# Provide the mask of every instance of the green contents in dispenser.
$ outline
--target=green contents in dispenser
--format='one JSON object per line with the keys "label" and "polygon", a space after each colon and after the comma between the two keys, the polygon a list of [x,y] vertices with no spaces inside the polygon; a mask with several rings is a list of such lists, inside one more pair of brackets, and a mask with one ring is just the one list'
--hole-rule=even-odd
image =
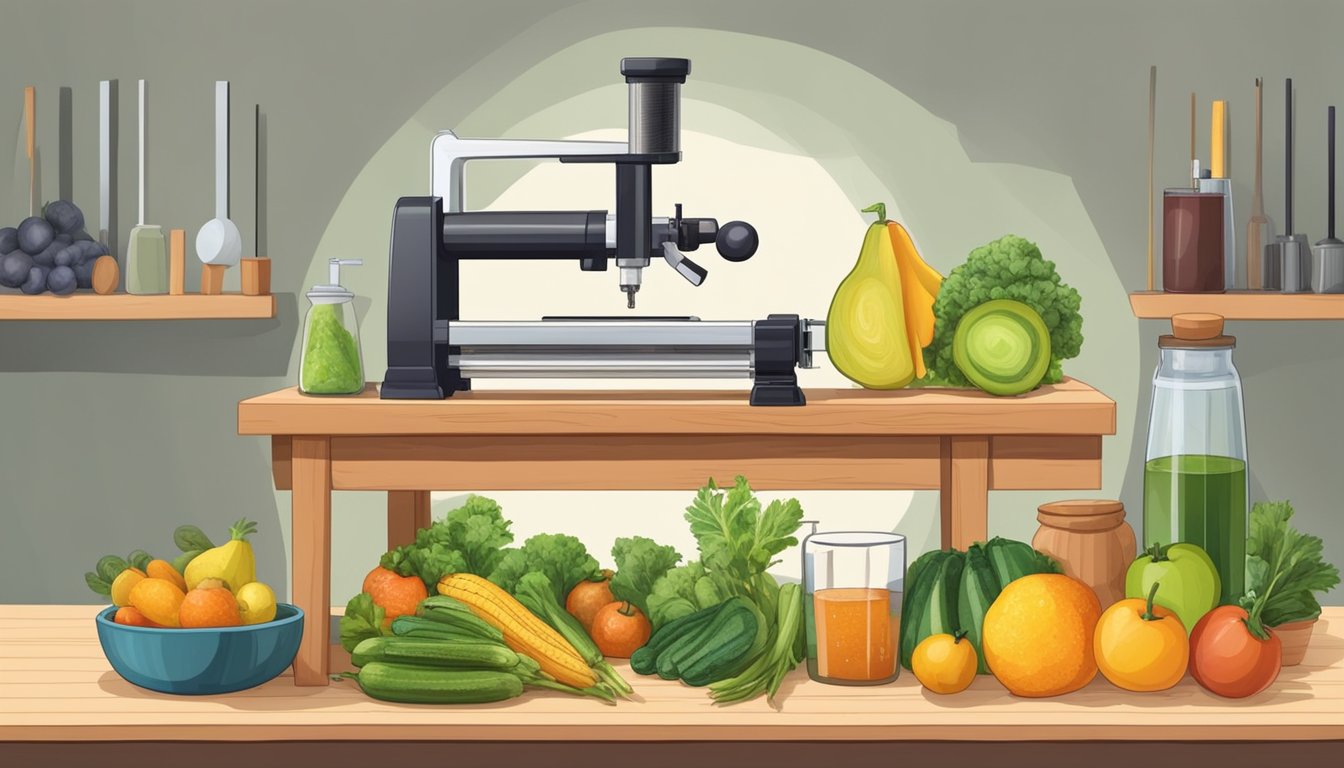
{"label": "green contents in dispenser", "polygon": [[1206,550],[1218,570],[1222,583],[1221,604],[1236,604],[1244,591],[1247,529],[1246,464],[1240,459],[1221,456],[1189,454],[1154,458],[1146,462],[1144,486],[1144,545],[1184,542],[1196,544]]}
{"label": "green contents in dispenser", "polygon": [[320,304],[312,307],[308,319],[308,329],[302,361],[301,384],[304,392],[312,394],[353,394],[362,391],[364,383],[360,354],[355,336],[343,326],[341,307],[336,304]]}

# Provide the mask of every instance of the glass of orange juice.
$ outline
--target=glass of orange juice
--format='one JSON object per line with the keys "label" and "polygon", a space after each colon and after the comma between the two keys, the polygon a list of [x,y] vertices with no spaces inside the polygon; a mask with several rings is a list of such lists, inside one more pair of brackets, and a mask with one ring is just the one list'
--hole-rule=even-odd
{"label": "glass of orange juice", "polygon": [[812,534],[803,543],[808,672],[813,681],[841,685],[878,685],[894,681],[898,675],[899,632],[905,565],[905,537],[894,533],[850,531]]}

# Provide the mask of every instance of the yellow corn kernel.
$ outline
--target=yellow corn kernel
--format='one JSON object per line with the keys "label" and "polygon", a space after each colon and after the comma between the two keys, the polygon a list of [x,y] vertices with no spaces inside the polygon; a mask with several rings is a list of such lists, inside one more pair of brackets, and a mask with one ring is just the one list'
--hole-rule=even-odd
{"label": "yellow corn kernel", "polygon": [[596,677],[583,659],[568,641],[509,594],[488,580],[472,574],[460,573],[443,576],[437,587],[439,593],[454,598],[468,606],[473,613],[502,632],[507,645],[516,652],[524,654],[536,660],[542,670],[559,682],[579,688],[587,688],[596,684]]}

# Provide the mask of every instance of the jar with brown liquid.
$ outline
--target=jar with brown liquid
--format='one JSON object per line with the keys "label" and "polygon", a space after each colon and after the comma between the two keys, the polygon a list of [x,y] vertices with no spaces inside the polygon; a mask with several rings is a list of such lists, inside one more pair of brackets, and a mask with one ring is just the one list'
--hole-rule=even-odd
{"label": "jar with brown liquid", "polygon": [[1089,586],[1097,596],[1103,609],[1125,597],[1125,574],[1136,555],[1136,539],[1133,529],[1125,520],[1125,508],[1119,500],[1069,500],[1043,504],[1038,509],[1039,529],[1032,541],[1033,547],[1058,561],[1065,574]]}

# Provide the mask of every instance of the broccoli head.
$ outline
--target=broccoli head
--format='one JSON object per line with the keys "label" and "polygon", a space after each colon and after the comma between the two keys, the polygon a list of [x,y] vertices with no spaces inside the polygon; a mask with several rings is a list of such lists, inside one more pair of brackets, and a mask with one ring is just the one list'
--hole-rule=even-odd
{"label": "broccoli head", "polygon": [[1027,304],[1038,312],[1049,331],[1051,343],[1051,362],[1041,384],[1057,383],[1063,379],[1062,361],[1078,356],[1082,345],[1081,297],[1075,289],[1062,282],[1052,261],[1045,260],[1036,244],[1015,235],[1006,235],[998,240],[973,250],[964,264],[954,268],[942,283],[934,304],[935,323],[933,340],[923,353],[931,382],[955,386],[972,386],[953,361],[953,340],[957,326],[964,314],[985,302],[996,299],[1011,299]]}

